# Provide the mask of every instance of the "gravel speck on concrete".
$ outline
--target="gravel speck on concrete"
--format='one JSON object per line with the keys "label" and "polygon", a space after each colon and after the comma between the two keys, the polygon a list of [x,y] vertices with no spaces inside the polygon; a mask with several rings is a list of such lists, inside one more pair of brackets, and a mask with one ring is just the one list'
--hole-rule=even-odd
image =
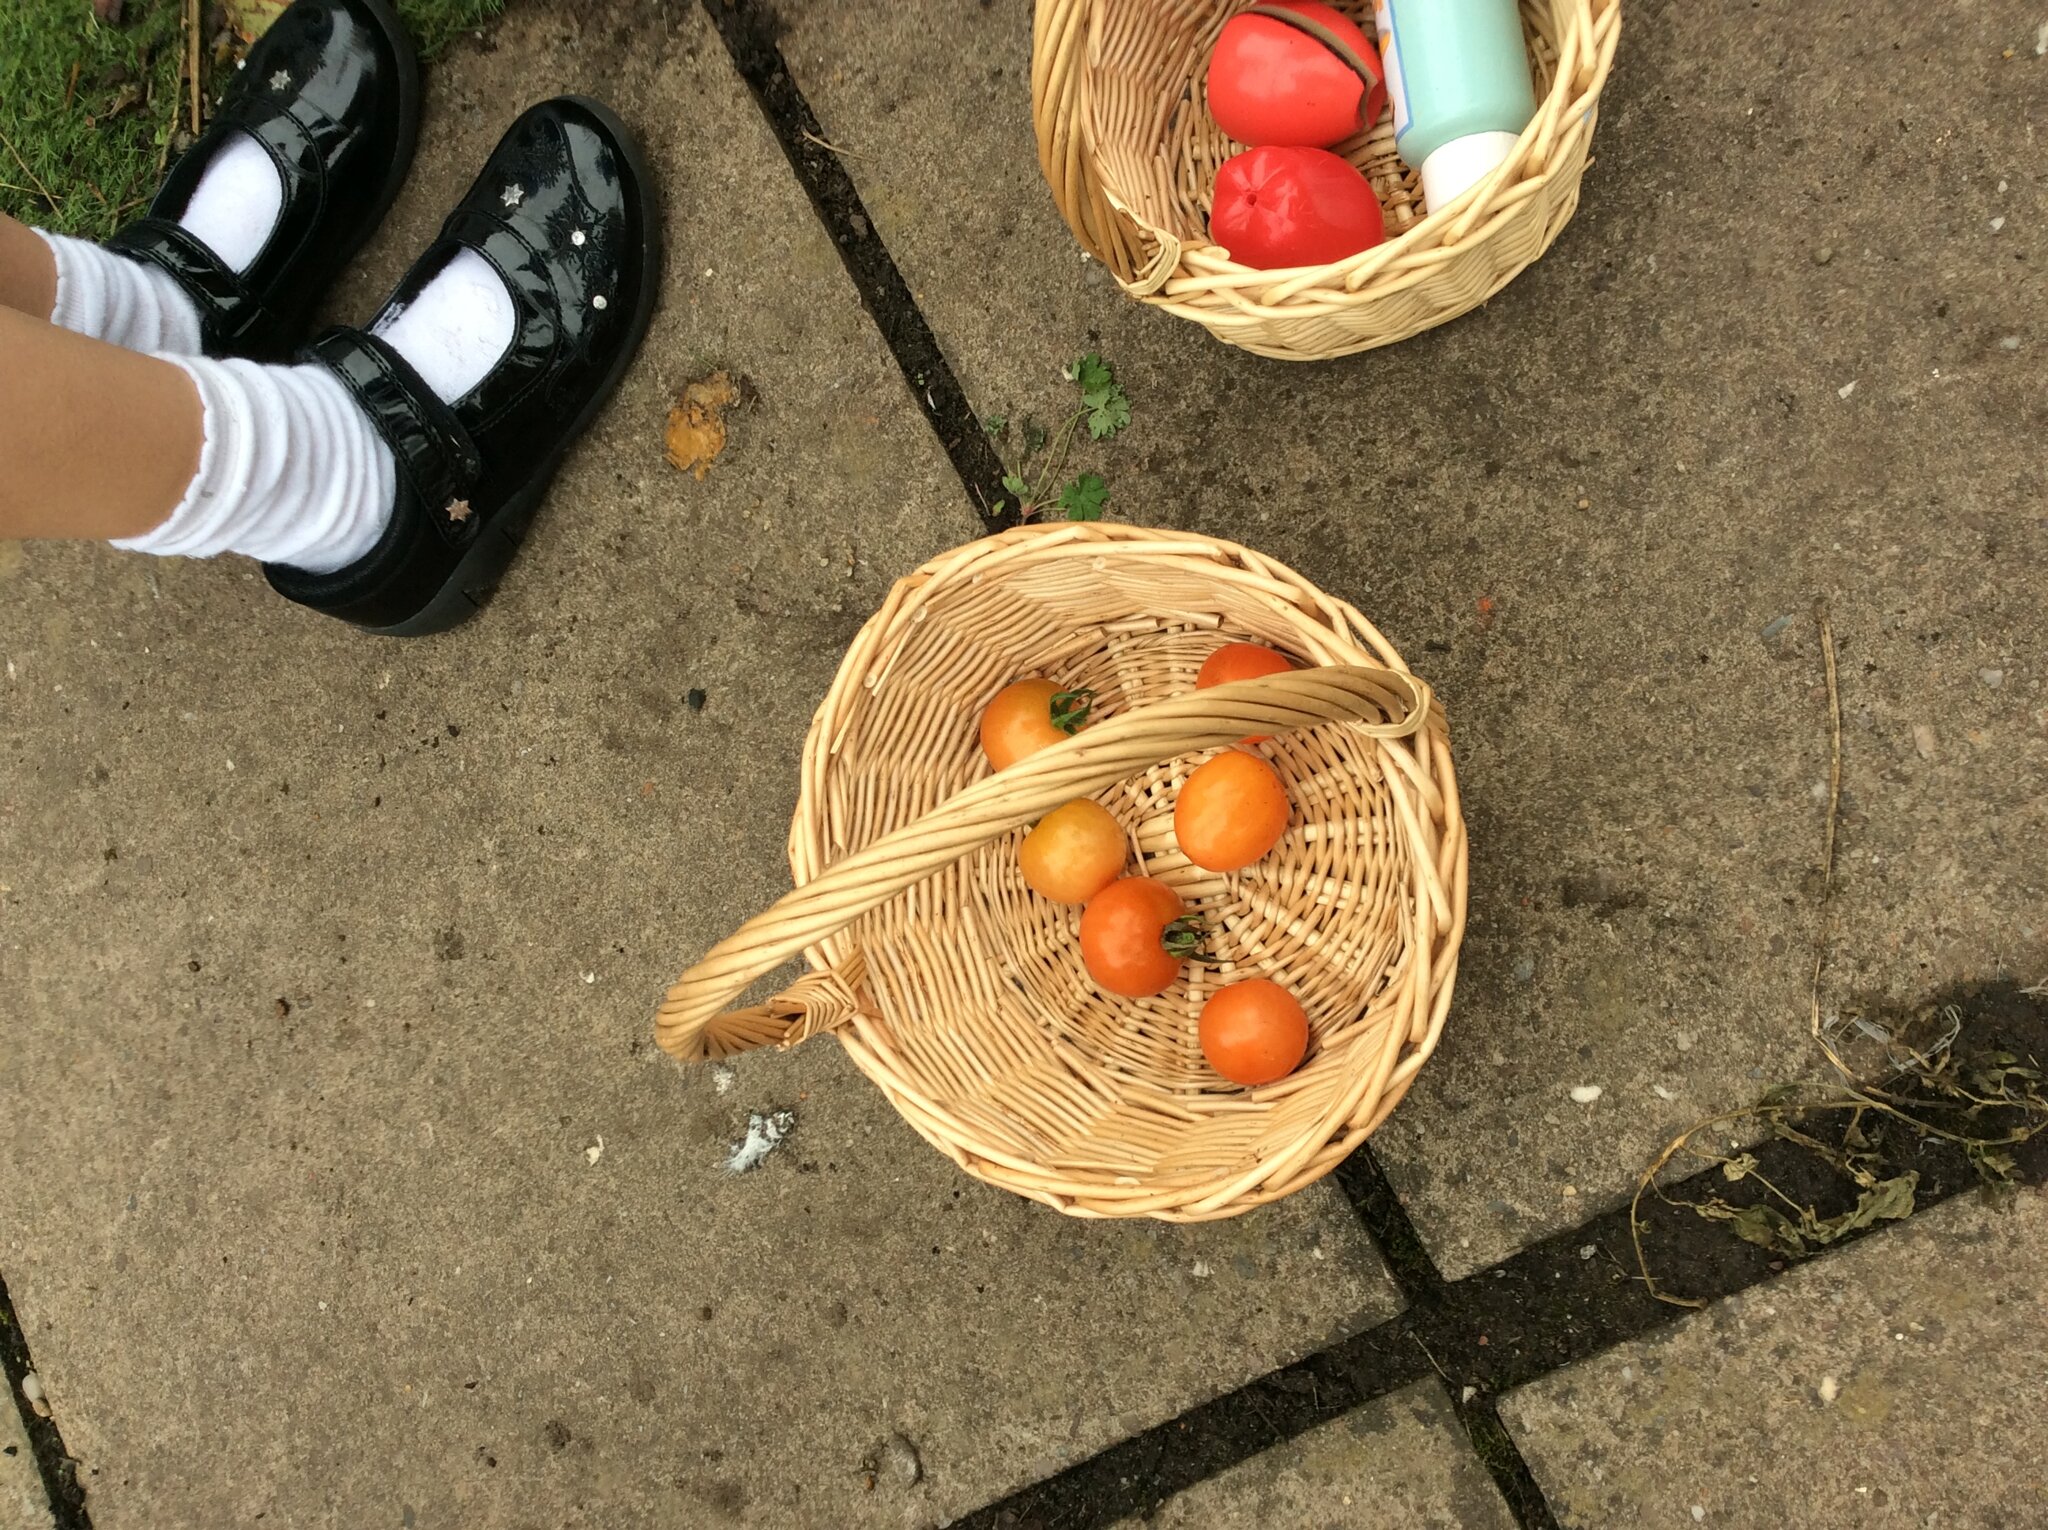
{"label": "gravel speck on concrete", "polygon": [[913,1443],[900,1433],[891,1435],[882,1447],[879,1462],[882,1476],[906,1488],[914,1485],[922,1478],[922,1465],[920,1456]]}

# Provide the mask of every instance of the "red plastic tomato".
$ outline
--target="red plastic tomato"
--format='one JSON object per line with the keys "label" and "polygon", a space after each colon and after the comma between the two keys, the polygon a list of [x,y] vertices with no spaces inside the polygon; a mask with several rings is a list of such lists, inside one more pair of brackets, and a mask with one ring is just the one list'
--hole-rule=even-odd
{"label": "red plastic tomato", "polygon": [[1206,1002],[1198,1022],[1199,1041],[1206,1059],[1224,1079],[1248,1087],[1274,1082],[1292,1072],[1304,1057],[1311,1032],[1302,1005],[1281,986],[1267,979],[1248,979],[1221,989]]}
{"label": "red plastic tomato", "polygon": [[1109,992],[1134,999],[1159,994],[1172,984],[1184,961],[1200,943],[1200,927],[1185,918],[1185,903],[1171,888],[1151,878],[1127,877],[1111,883],[1088,902],[1081,917],[1079,933],[1084,963],[1092,979]]}
{"label": "red plastic tomato", "polygon": [[1279,776],[1265,760],[1232,748],[1197,767],[1181,788],[1175,805],[1174,828],[1179,849],[1196,865],[1217,872],[1236,871],[1262,858],[1284,834],[1291,809]]}
{"label": "red plastic tomato", "polygon": [[1251,149],[1226,161],[1218,171],[1211,217],[1211,235],[1236,262],[1259,270],[1331,264],[1379,244],[1384,238],[1384,220],[1379,201],[1362,174],[1341,157],[1318,148],[1269,146]]}
{"label": "red plastic tomato", "polygon": [[1107,809],[1090,799],[1078,799],[1048,813],[1027,835],[1019,850],[1020,870],[1029,888],[1053,902],[1083,904],[1119,876],[1128,854],[1125,833]]}
{"label": "red plastic tomato", "polygon": [[1051,680],[1033,679],[1014,682],[1000,691],[983,712],[979,727],[980,742],[993,770],[1003,770],[1015,761],[1072,735],[1087,721],[1091,692],[1065,689]]}
{"label": "red plastic tomato", "polygon": [[1288,12],[1291,19],[1260,14],[1239,14],[1225,24],[1209,62],[1206,93],[1211,114],[1228,135],[1246,144],[1330,147],[1376,122],[1387,101],[1383,64],[1375,43],[1349,18],[1318,0],[1273,0],[1264,9]]}
{"label": "red plastic tomato", "polygon": [[[1247,643],[1231,643],[1217,649],[1206,659],[1198,673],[1196,684],[1198,690],[1229,683],[1290,671],[1294,665],[1286,656],[1262,645]],[[1247,736],[1241,742],[1248,744],[1262,742],[1271,735],[1256,734]]]}

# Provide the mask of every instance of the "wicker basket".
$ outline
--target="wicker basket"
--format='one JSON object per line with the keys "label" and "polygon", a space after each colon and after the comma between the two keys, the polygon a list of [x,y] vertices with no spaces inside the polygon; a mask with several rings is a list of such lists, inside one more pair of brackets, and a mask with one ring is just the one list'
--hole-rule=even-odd
{"label": "wicker basket", "polygon": [[[1207,59],[1225,22],[1255,0],[1037,0],[1032,73],[1033,109],[1042,169],[1064,217],[1087,250],[1106,265],[1131,296],[1203,324],[1217,337],[1262,355],[1291,360],[1325,359],[1395,342],[1461,315],[1490,297],[1547,249],[1573,213],[1594,130],[1597,103],[1620,33],[1620,0],[1520,0],[1539,97],[1538,111],[1503,169],[1448,207],[1424,217],[1419,178],[1396,154],[1390,111],[1371,129],[1335,149],[1364,172],[1382,201],[1389,235],[1383,244],[1334,265],[1263,272],[1231,262],[1206,233],[1215,177],[1221,162],[1243,149],[1212,121],[1201,94]],[[1369,0],[1331,0],[1371,32]]]}
{"label": "wicker basket", "polygon": [[[900,581],[852,645],[809,731],[789,849],[796,890],[713,949],[668,992],[657,1037],[679,1059],[699,1061],[831,1030],[913,1126],[972,1175],[1076,1215],[1202,1220],[1231,1216],[1299,1189],[1333,1169],[1397,1104],[1436,1042],[1450,998],[1465,917],[1467,846],[1442,711],[1365,618],[1265,557],[1218,539],[1102,524],[1022,528],[954,550]],[[1175,886],[1210,926],[1209,953],[1156,999],[1111,999],[1088,980],[1077,951],[1077,912],[1031,895],[1016,868],[1022,825],[1084,794],[1108,806],[1130,833],[1134,866]],[[1285,838],[1263,861],[1230,876],[1201,871],[1176,850],[1170,821],[1177,787],[1200,758],[1252,732],[1287,783],[1296,813]],[[1307,1062],[1283,1082],[1250,1091],[1225,1084],[1203,1061],[1195,1024],[1205,998],[1222,984],[1253,973],[1274,976],[1304,1001],[1314,1032]],[[976,743],[979,712],[1003,684],[1032,673],[1096,690],[1098,723],[992,777]],[[1194,692],[1200,661],[1227,639],[1263,640],[1317,668]],[[768,1003],[721,1013],[746,986],[801,951],[814,970]]]}

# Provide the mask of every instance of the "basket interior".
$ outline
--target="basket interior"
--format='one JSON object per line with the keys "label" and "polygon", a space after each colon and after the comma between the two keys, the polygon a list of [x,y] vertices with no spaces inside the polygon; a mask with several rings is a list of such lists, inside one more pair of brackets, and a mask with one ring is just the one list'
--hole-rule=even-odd
{"label": "basket interior", "polygon": [[[1216,175],[1221,163],[1249,147],[1222,132],[1206,108],[1205,82],[1208,60],[1224,24],[1258,0],[1121,0],[1099,8],[1099,32],[1092,42],[1089,69],[1093,135],[1105,189],[1150,226],[1191,244],[1206,244]],[[1425,217],[1419,174],[1398,156],[1390,107],[1370,129],[1332,148],[1363,172],[1381,202],[1390,243]],[[1539,102],[1553,85],[1566,6],[1559,0],[1521,0],[1522,19]],[[1327,0],[1373,36],[1371,0]]]}
{"label": "basket interior", "polygon": [[[834,969],[864,974],[864,1006],[900,1077],[989,1155],[1085,1177],[1214,1175],[1296,1141],[1358,1085],[1361,1068],[1383,1076],[1395,1050],[1420,1034],[1422,1004],[1410,971],[1415,852],[1395,799],[1410,789],[1379,741],[1346,725],[1329,725],[1258,744],[1286,782],[1295,813],[1281,845],[1260,863],[1230,876],[1201,871],[1177,852],[1170,819],[1178,786],[1209,751],[1155,768],[1098,796],[1128,831],[1136,871],[1170,883],[1210,925],[1208,959],[1194,961],[1164,995],[1135,1001],[1102,994],[1087,977],[1078,952],[1078,909],[1051,904],[1027,890],[1017,866],[1020,829],[898,897],[824,948]],[[1033,674],[1095,690],[1101,716],[1192,689],[1200,662],[1226,640],[1266,641],[1305,663],[1388,663],[1291,604],[1253,574],[1105,551],[1100,556],[1024,562],[937,594],[886,643],[811,786],[821,797],[825,859],[833,860],[917,818],[988,771],[976,741],[979,712],[1002,685]],[[1289,1079],[1255,1092],[1227,1084],[1203,1060],[1196,1027],[1202,1004],[1218,986],[1248,975],[1272,976],[1301,998],[1313,1025],[1310,1059]]]}

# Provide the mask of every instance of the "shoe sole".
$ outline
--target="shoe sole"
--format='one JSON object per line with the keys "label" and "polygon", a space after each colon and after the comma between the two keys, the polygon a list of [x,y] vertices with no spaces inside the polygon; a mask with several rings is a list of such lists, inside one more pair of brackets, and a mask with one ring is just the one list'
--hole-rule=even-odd
{"label": "shoe sole", "polygon": [[362,629],[378,636],[405,637],[425,636],[448,630],[471,618],[490,601],[543,504],[563,459],[609,402],[641,349],[659,299],[663,257],[662,219],[657,188],[636,137],[617,115],[600,103],[582,96],[562,97],[592,114],[617,141],[625,164],[649,201],[641,255],[641,288],[628,340],[595,392],[579,412],[559,446],[530,481],[506,502],[436,595],[419,612],[398,625]]}

